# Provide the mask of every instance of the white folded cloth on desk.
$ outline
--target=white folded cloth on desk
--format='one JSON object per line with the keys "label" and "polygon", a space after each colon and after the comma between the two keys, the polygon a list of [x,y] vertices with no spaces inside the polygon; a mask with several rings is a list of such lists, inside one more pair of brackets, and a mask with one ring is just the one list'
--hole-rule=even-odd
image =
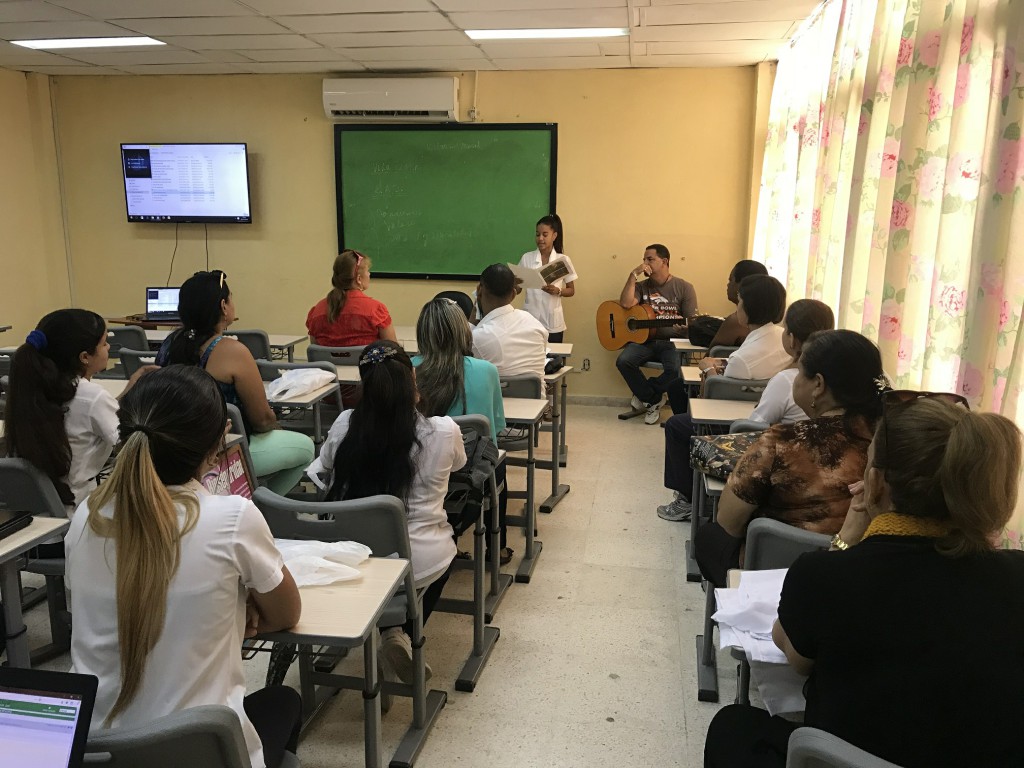
{"label": "white folded cloth on desk", "polygon": [[275,543],[298,587],[330,584],[359,578],[360,572],[357,567],[373,554],[369,547],[356,542],[328,542],[275,539]]}

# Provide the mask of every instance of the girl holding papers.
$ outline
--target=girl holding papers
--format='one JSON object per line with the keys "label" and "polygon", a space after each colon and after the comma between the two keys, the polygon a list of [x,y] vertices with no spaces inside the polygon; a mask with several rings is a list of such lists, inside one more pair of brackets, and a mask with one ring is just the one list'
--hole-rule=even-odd
{"label": "girl holding papers", "polygon": [[518,263],[521,268],[540,269],[561,262],[564,266],[558,269],[562,274],[549,282],[542,288],[525,288],[524,309],[535,317],[548,331],[550,343],[562,343],[566,327],[560,299],[574,296],[574,283],[577,278],[571,259],[560,251],[564,248],[562,223],[559,216],[553,214],[540,218],[536,226],[536,250],[523,255]]}

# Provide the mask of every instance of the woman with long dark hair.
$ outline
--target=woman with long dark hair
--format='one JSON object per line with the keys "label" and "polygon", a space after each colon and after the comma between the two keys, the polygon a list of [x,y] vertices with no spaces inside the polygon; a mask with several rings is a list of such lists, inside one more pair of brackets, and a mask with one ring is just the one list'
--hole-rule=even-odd
{"label": "woman with long dark hair", "polygon": [[296,484],[314,455],[313,442],[307,435],[280,429],[274,412],[269,405],[259,370],[251,353],[245,345],[224,333],[235,320],[235,305],[224,271],[214,270],[209,272],[197,272],[182,285],[179,295],[179,313],[183,327],[170,335],[160,349],[156,361],[159,366],[179,364],[197,366],[207,371],[216,381],[226,402],[237,406],[241,411],[256,475],[274,492],[285,496]]}
{"label": "woman with long dark hair", "polygon": [[[93,375],[107,368],[109,352],[106,323],[100,315],[84,309],[61,309],[44,316],[16,352],[11,367],[5,415],[5,438],[8,454],[29,461],[52,480],[70,514],[96,486],[96,477],[111,455],[117,440],[117,400],[99,385],[92,382]],[[141,369],[130,379],[121,397],[132,388],[140,377],[155,368],[150,366]]]}
{"label": "woman with long dark hair", "polygon": [[[357,499],[379,494],[394,495],[406,504],[414,576],[418,589],[425,589],[422,616],[425,623],[440,596],[457,549],[443,504],[451,472],[459,469],[467,462],[460,428],[449,416],[423,416],[416,408],[417,399],[416,376],[410,358],[395,341],[385,340],[368,345],[358,360],[363,396],[354,409],[344,411],[332,425],[317,461],[309,468],[310,475],[330,474],[327,500]],[[383,657],[401,681],[412,683],[411,626],[386,628],[381,634]]]}
{"label": "woman with long dark hair", "polygon": [[285,750],[295,752],[301,706],[297,692],[287,688],[265,689],[246,697],[240,650],[243,637],[288,628],[299,620],[300,596],[258,508],[242,496],[211,496],[199,480],[218,461],[226,426],[226,408],[215,380],[194,366],[172,366],[149,374],[121,400],[118,429],[122,446],[110,479],[93,492],[65,536],[66,574],[71,593],[74,624],[71,652],[72,671],[95,675],[99,681],[92,725],[97,728],[128,727],[149,723],[165,715],[204,704],[228,705],[238,714],[253,767],[280,765]]}

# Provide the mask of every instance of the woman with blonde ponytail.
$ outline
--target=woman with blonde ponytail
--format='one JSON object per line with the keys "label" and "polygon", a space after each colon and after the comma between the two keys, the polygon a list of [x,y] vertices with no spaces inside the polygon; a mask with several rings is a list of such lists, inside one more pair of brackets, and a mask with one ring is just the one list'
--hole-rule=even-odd
{"label": "woman with blonde ponytail", "polygon": [[101,728],[137,726],[176,711],[204,704],[225,704],[238,712],[253,766],[276,766],[296,746],[300,707],[296,691],[278,686],[246,696],[239,648],[244,636],[291,627],[298,621],[300,603],[297,589],[256,506],[240,496],[210,496],[198,480],[217,461],[226,425],[226,406],[214,378],[194,366],[171,366],[145,376],[122,400],[118,417],[121,447],[112,476],[89,497],[86,510],[75,517],[65,540],[66,574],[72,597],[74,628],[71,652],[74,671],[95,675],[100,680],[92,725]]}
{"label": "woman with blonde ponytail", "polygon": [[[1017,734],[1024,717],[1024,655],[1020,652],[1024,630],[1024,552],[995,550],[992,545],[1015,509],[1022,454],[1022,433],[1010,420],[995,414],[969,412],[965,398],[950,394],[882,391],[882,414],[869,449],[867,469],[841,531],[832,540],[832,551],[804,554],[791,566],[785,579],[773,638],[796,671],[807,676],[804,724],[825,730],[881,758],[907,768],[961,768],[1024,765],[1024,743]],[[705,766],[784,766],[786,740],[794,725],[748,706],[725,707],[711,722],[705,748]]]}
{"label": "woman with blonde ponytail", "polygon": [[365,294],[370,282],[371,259],[358,251],[346,248],[335,258],[332,275],[332,288],[328,295],[312,307],[307,316],[306,325],[311,341],[316,344],[335,347],[350,346],[364,346],[379,340],[397,340],[388,309],[383,303]]}

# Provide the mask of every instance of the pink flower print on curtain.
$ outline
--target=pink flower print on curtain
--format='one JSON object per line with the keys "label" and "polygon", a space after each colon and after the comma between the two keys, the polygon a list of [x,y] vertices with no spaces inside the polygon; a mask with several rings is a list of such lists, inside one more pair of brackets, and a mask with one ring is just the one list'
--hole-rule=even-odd
{"label": "pink flower print on curtain", "polygon": [[982,372],[974,366],[968,363],[962,373],[960,379],[959,389],[960,393],[969,399],[973,399],[979,397],[982,393],[984,385],[983,376]]}
{"label": "pink flower print on curtain", "polygon": [[898,66],[905,66],[910,64],[914,49],[914,43],[912,39],[905,37],[901,37],[897,58],[896,62]]}
{"label": "pink flower print on curtain", "polygon": [[971,76],[971,65],[966,62],[959,65],[957,73],[957,78],[954,93],[953,107],[958,108],[966,101],[969,96]]}
{"label": "pink flower print on curtain", "polygon": [[972,16],[965,19],[963,28],[961,34],[961,38],[960,53],[961,57],[965,57],[969,54],[973,40],[973,36],[975,24],[975,17]]}
{"label": "pink flower print on curtain", "polygon": [[943,290],[939,300],[939,306],[949,317],[957,317],[962,313],[966,305],[966,292],[952,285],[947,285]]}
{"label": "pink flower print on curtain", "polygon": [[1024,155],[1021,151],[1021,144],[1020,140],[1001,139],[999,149],[999,174],[996,181],[996,190],[998,194],[1003,195],[1012,194],[1016,186],[1020,184],[1024,175],[1024,165],[1022,161]]}
{"label": "pink flower print on curtain", "polygon": [[941,196],[944,184],[946,172],[946,159],[941,157],[933,156],[928,158],[920,169],[918,176],[918,192],[919,200],[931,202],[937,201]]}
{"label": "pink flower print on curtain", "polygon": [[929,85],[928,92],[928,116],[931,121],[935,120],[941,113],[943,105],[943,97],[940,91],[933,85]]}
{"label": "pink flower print on curtain", "polygon": [[891,178],[895,177],[897,168],[900,148],[900,142],[891,137],[885,139],[882,152],[881,175],[884,178]]}
{"label": "pink flower print on curtain", "polygon": [[893,201],[892,207],[890,224],[892,229],[901,229],[907,227],[912,215],[912,207],[905,202],[897,199]]}
{"label": "pink flower print on curtain", "polygon": [[882,302],[879,330],[880,339],[893,340],[900,338],[900,319],[901,309],[899,303],[893,299],[888,299]]}

